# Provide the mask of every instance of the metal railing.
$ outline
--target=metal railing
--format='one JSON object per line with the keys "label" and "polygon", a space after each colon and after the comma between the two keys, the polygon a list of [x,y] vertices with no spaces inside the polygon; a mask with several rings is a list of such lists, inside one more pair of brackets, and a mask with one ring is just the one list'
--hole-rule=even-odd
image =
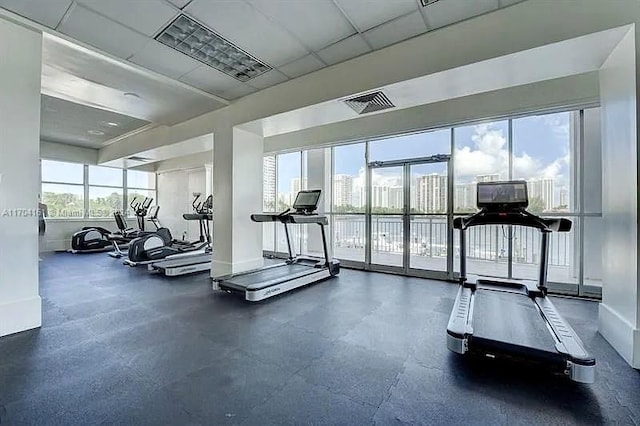
{"label": "metal railing", "polygon": [[[414,216],[411,221],[410,252],[412,256],[437,257],[447,257],[447,223],[445,217],[426,217]],[[502,262],[507,261],[509,246],[509,226],[492,225],[470,228],[467,232],[467,255],[469,259]],[[402,254],[404,247],[402,218],[398,216],[380,216],[372,215],[372,253]],[[366,242],[365,215],[333,215],[332,222],[334,248],[363,250]],[[540,233],[535,229],[513,226],[511,235],[513,248],[513,262],[523,264],[535,264],[539,261]],[[572,266],[574,242],[572,233],[554,233],[550,239],[549,256],[549,266]],[[455,255],[459,256],[458,236],[456,232],[454,247]]]}

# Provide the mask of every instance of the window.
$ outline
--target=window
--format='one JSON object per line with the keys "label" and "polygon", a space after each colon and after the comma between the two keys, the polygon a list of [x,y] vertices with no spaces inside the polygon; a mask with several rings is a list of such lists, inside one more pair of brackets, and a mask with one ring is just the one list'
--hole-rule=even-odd
{"label": "window", "polygon": [[89,217],[94,218],[110,218],[115,211],[122,211],[123,207],[123,173],[122,169],[97,166],[88,166],[89,194]]}
{"label": "window", "polygon": [[512,156],[513,178],[526,180],[528,185],[529,205],[529,211],[536,213],[567,212],[576,210],[574,172],[572,165],[573,149],[573,143],[576,133],[576,119],[577,113],[569,112],[526,117],[513,120],[513,152]]}
{"label": "window", "polygon": [[48,211],[49,218],[83,218],[85,209],[84,198],[84,166],[80,164],[61,162],[46,160],[42,160],[41,165],[42,187],[42,202],[47,205]]}
{"label": "window", "polygon": [[448,129],[440,130],[397,136],[373,141],[369,142],[369,161],[383,161],[409,159],[424,157],[440,154],[449,154],[451,149],[450,142],[450,132]]}
{"label": "window", "polygon": [[[127,186],[127,198],[129,205],[136,198],[138,202],[142,202],[146,198],[156,199],[156,177],[155,173],[133,170],[126,170]],[[127,205],[127,217],[135,217],[135,212]],[[154,201],[152,205],[156,202]]]}
{"label": "window", "polygon": [[[301,166],[301,151],[277,155],[277,177],[276,181],[277,195],[277,202],[276,211],[282,211],[292,207],[293,203],[298,192],[306,186],[302,179]],[[287,253],[287,243],[283,225],[277,223],[276,228],[276,240],[277,244],[276,248],[278,252]],[[291,240],[295,250],[299,250],[301,231],[299,226],[289,226]]]}
{"label": "window", "polygon": [[[112,218],[114,210],[128,210],[128,215],[133,217],[133,212],[124,205],[125,192],[129,201],[138,196],[141,202],[145,197],[156,198],[156,173],[137,171],[125,171],[121,169],[48,160],[41,160],[42,202],[48,206],[48,218],[64,219],[75,218]],[[123,186],[126,177],[128,184],[126,190]]]}
{"label": "window", "polygon": [[476,183],[480,182],[504,180],[509,178],[509,151],[508,140],[509,134],[507,121],[498,121],[454,128],[454,139],[455,145],[454,150],[454,213],[468,213],[476,210]]}
{"label": "window", "polygon": [[333,200],[331,220],[331,226],[333,241],[333,250],[334,256],[340,259],[365,262],[365,221],[366,191],[366,143],[352,144],[333,147]]}

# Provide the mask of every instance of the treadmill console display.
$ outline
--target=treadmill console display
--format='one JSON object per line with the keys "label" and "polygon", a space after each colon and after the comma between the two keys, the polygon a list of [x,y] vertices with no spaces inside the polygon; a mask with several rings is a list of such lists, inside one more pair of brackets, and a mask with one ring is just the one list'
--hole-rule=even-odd
{"label": "treadmill console display", "polygon": [[479,209],[494,210],[517,210],[526,208],[528,205],[528,194],[526,181],[504,181],[502,182],[481,182],[477,184],[477,205]]}
{"label": "treadmill console display", "polygon": [[293,205],[293,207],[297,212],[310,214],[317,209],[318,205],[321,194],[321,189],[316,190],[310,190],[300,191],[297,195]]}

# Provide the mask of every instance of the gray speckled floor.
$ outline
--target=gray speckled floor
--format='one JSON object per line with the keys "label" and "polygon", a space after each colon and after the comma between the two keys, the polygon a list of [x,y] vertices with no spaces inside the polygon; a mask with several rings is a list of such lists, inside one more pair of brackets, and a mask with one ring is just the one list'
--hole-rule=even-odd
{"label": "gray speckled floor", "polygon": [[77,256],[62,254],[48,256],[41,264],[41,289],[44,307],[44,327],[0,339],[0,424],[61,424],[293,424],[561,424],[640,423],[640,372],[630,368],[596,331],[597,303],[555,298],[557,308],[574,327],[598,361],[596,384],[583,386],[541,372],[470,361],[445,350],[445,328],[457,286],[440,282],[345,270],[340,277],[257,304],[249,304],[235,296],[211,291],[207,274],[173,279],[147,275],[145,270],[130,269],[103,254]]}

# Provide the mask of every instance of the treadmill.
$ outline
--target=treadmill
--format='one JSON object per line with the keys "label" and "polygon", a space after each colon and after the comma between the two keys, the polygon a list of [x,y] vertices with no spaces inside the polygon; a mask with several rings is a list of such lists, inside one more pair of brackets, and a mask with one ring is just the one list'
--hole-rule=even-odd
{"label": "treadmill", "polygon": [[213,198],[210,194],[203,203],[197,203],[199,195],[194,199],[192,204],[194,209],[194,213],[187,213],[183,214],[183,218],[188,221],[199,221],[200,235],[198,242],[203,243],[207,243],[203,248],[199,250],[171,255],[165,258],[148,263],[147,267],[150,272],[159,272],[169,277],[207,271],[211,270],[212,253],[210,227],[209,223],[213,221]]}
{"label": "treadmill", "polygon": [[[298,192],[293,206],[294,212],[288,209],[280,213],[251,214],[251,220],[255,222],[279,222],[283,224],[287,241],[289,256],[285,262],[268,266],[255,270],[215,278],[213,282],[213,289],[244,295],[245,300],[253,302],[263,300],[291,290],[335,276],[339,274],[340,266],[339,261],[329,258],[325,229],[328,224],[327,217],[315,213],[321,194],[321,190],[307,190]],[[289,224],[315,224],[319,225],[322,237],[324,255],[323,259],[295,255],[288,228]]]}
{"label": "treadmill", "polygon": [[[493,359],[513,359],[530,362],[548,367],[567,376],[573,381],[583,383],[594,383],[595,358],[589,355],[580,339],[568,323],[560,315],[547,295],[547,273],[549,234],[553,232],[570,232],[572,224],[570,220],[562,218],[542,218],[525,211],[528,204],[527,185],[525,181],[507,181],[503,182],[483,182],[477,184],[477,205],[480,211],[470,216],[454,218],[454,228],[460,230],[460,285],[447,328],[447,346],[449,350],[461,354],[470,353]],[[538,283],[501,281],[494,279],[478,279],[476,283],[467,281],[466,270],[466,242],[465,233],[468,228],[482,225],[514,225],[536,228],[542,231],[540,265]]]}

